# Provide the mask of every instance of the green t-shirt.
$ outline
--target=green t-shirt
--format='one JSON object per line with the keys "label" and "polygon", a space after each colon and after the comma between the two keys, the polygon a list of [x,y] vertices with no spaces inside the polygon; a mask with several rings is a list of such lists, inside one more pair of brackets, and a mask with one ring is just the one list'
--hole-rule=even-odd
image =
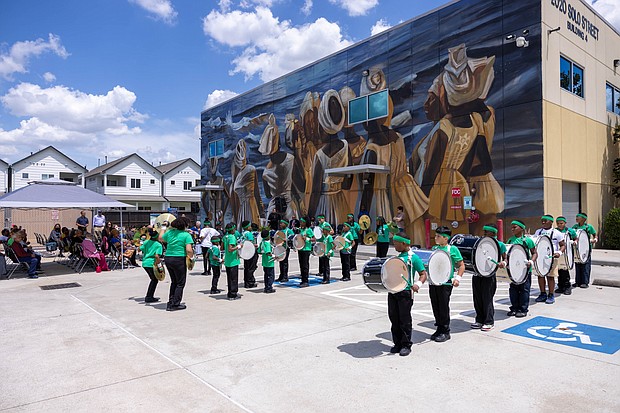
{"label": "green t-shirt", "polygon": [[251,241],[254,245],[255,241],[255,238],[253,232],[249,231],[244,231],[242,237],[243,235],[244,240]]}
{"label": "green t-shirt", "polygon": [[571,240],[575,240],[577,236],[575,230],[574,230],[571,228],[565,226],[563,230],[558,229],[560,228],[555,228],[562,233],[564,233],[568,232]]}
{"label": "green t-shirt", "polygon": [[507,250],[506,245],[502,242],[498,240],[495,238],[498,243],[499,247],[500,259],[501,261],[501,257],[505,254],[506,254]]}
{"label": "green t-shirt", "polygon": [[167,257],[185,257],[186,255],[185,246],[194,244],[193,240],[191,236],[188,232],[176,229],[177,228],[171,228],[165,232],[162,238],[167,243],[165,255]]}
{"label": "green t-shirt", "polygon": [[340,251],[343,253],[348,254],[350,253],[350,249],[354,240],[351,230],[350,230],[345,233],[341,235],[345,238],[345,247]]}
{"label": "green t-shirt", "polygon": [[[427,271],[421,259],[414,253],[410,253],[410,251],[404,251],[397,256],[402,259],[407,265],[409,272],[409,283],[413,285],[413,278],[414,272],[422,273],[420,272]],[[412,290],[408,285],[404,290]]]}
{"label": "green t-shirt", "polygon": [[155,256],[157,255],[161,256],[163,251],[163,246],[159,242],[152,240],[147,240],[141,245],[140,250],[143,252],[142,267],[153,267],[155,263]]}
{"label": "green t-shirt", "polygon": [[311,239],[314,235],[313,231],[309,228],[305,228],[307,229],[301,229],[301,230],[300,234],[306,237],[304,246],[301,251],[311,251],[312,249],[312,243]]}
{"label": "green t-shirt", "polygon": [[333,241],[333,237],[330,235],[326,235],[328,236],[323,236],[323,242],[325,243],[326,251],[325,256],[329,258],[333,256],[333,248],[334,246]]}
{"label": "green t-shirt", "polygon": [[377,233],[378,235],[377,242],[382,243],[389,243],[389,232],[387,223],[377,227]]}
{"label": "green t-shirt", "polygon": [[353,222],[351,228],[349,232],[351,232],[354,240],[358,240],[359,238],[359,234],[362,232],[360,227],[358,223],[357,222]]}
{"label": "green t-shirt", "polygon": [[221,263],[220,261],[219,261],[221,253],[219,246],[213,245],[209,250],[209,260],[212,266],[220,267]]}
{"label": "green t-shirt", "polygon": [[271,254],[272,254],[272,247],[271,243],[267,240],[263,240],[259,247],[259,253],[262,254],[262,267],[273,268],[274,266],[274,259]]}
{"label": "green t-shirt", "polygon": [[452,280],[454,277],[454,272],[456,271],[457,265],[459,262],[463,261],[463,259],[459,249],[455,245],[450,245],[442,246],[436,245],[432,247],[432,250],[436,250],[439,249],[449,253],[452,262],[453,270],[451,275],[449,281],[441,285],[452,285]]}
{"label": "green t-shirt", "polygon": [[[576,231],[579,230],[585,230],[588,235],[590,236],[594,236],[596,235],[596,231],[593,226],[587,223],[583,224],[585,225],[580,226],[576,224],[572,227],[575,232],[575,239],[576,237]],[[594,244],[592,241],[591,243],[592,247]]]}
{"label": "green t-shirt", "polygon": [[224,257],[224,265],[227,267],[231,267],[238,266],[240,263],[239,255],[238,254],[238,250],[234,250],[233,252],[229,252],[229,245],[236,246],[237,244],[237,237],[233,234],[227,234],[224,238],[223,242],[225,254]]}

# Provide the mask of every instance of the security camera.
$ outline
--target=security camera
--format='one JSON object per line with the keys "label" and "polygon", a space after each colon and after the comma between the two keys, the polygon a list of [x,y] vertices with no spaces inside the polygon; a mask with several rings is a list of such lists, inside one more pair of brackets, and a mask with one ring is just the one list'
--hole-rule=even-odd
{"label": "security camera", "polygon": [[518,37],[517,36],[515,43],[516,41],[516,46],[520,48],[527,47],[529,46],[529,42],[522,36]]}
{"label": "security camera", "polygon": [[525,29],[525,31],[524,29],[522,33],[523,35],[524,36],[528,36],[529,34],[529,30]]}

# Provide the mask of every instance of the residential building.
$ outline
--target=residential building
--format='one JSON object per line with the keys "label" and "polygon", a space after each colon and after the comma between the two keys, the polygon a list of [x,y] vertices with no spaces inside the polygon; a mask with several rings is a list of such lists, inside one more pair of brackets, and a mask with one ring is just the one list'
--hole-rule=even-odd
{"label": "residential building", "polygon": [[0,195],[4,194],[8,192],[8,180],[9,168],[9,164],[4,161],[0,159]]}
{"label": "residential building", "polygon": [[168,203],[168,207],[175,209],[180,212],[196,212],[199,210],[200,194],[190,189],[195,186],[200,185],[200,167],[197,162],[190,158],[186,158],[181,160],[158,166],[157,169],[161,172],[162,192],[162,196]]}

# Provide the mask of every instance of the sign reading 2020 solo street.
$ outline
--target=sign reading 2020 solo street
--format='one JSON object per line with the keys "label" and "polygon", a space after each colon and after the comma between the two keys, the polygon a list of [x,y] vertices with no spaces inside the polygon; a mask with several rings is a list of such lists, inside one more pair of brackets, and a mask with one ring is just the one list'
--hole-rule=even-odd
{"label": "sign reading 2020 solo street", "polygon": [[566,0],[550,0],[552,6],[558,9],[562,13],[567,16],[566,26],[568,30],[572,32],[583,40],[588,41],[588,35],[598,41],[599,29],[576,8],[572,4]]}

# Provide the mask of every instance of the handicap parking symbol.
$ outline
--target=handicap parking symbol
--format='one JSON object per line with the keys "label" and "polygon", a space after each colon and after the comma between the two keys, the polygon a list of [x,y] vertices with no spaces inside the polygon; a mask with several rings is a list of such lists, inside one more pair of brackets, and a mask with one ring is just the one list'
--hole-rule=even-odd
{"label": "handicap parking symbol", "polygon": [[547,342],[575,347],[608,354],[613,354],[620,349],[620,330],[601,327],[569,321],[554,319],[540,316],[504,330],[503,332],[529,338]]}

